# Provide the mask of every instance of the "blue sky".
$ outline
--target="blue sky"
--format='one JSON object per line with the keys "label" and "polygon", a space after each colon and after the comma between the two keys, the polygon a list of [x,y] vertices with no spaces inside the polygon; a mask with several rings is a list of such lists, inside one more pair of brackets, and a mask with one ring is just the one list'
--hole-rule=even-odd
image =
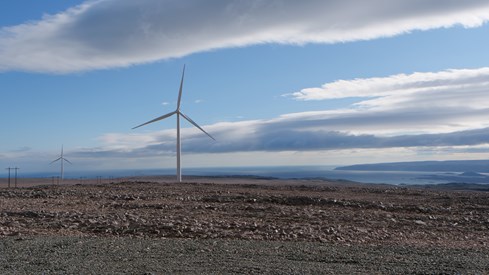
{"label": "blue sky", "polygon": [[271,1],[211,1],[142,0],[54,1],[17,0],[0,2],[0,79],[2,95],[0,113],[0,165],[21,167],[32,172],[57,170],[48,162],[57,157],[62,143],[73,170],[163,168],[175,167],[175,119],[170,119],[134,130],[130,128],[174,110],[183,64],[187,65],[182,110],[217,138],[215,142],[185,123],[183,137],[183,167],[286,165],[338,165],[373,162],[418,160],[485,159],[489,158],[489,53],[489,2],[436,0],[422,1],[318,1],[275,0]]}

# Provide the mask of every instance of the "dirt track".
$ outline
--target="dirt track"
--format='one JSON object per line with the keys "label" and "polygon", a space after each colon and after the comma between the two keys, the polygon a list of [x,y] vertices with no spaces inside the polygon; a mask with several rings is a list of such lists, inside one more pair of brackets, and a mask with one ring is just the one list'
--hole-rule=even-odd
{"label": "dirt track", "polygon": [[[327,270],[328,266],[321,255],[331,250],[351,254],[331,257],[350,258],[359,273],[369,261],[373,265],[385,251],[384,263],[403,267],[395,262],[406,264],[404,271],[414,271],[418,265],[414,261],[430,260],[432,264],[424,264],[419,272],[430,270],[489,272],[489,260],[487,256],[489,241],[489,194],[482,192],[461,192],[413,189],[404,187],[361,185],[316,181],[240,180],[208,179],[203,183],[151,183],[133,182],[97,185],[49,186],[0,190],[0,235],[6,236],[2,241],[3,245],[11,245],[31,242],[31,247],[55,236],[59,240],[75,240],[72,245],[99,240],[99,242],[143,243],[147,241],[162,245],[166,242],[176,242],[182,245],[191,243],[207,252],[199,256],[227,254],[226,249],[213,249],[209,242],[220,248],[226,242],[230,252],[236,244],[254,247],[260,251],[268,251],[268,244],[302,252],[303,257],[323,259],[312,266],[322,266],[321,270]],[[372,265],[369,270],[380,272],[392,272],[396,269],[374,269]],[[300,273],[301,269],[287,269],[292,273]],[[425,253],[425,258],[409,253]],[[306,261],[294,266],[307,267]],[[279,250],[274,250],[279,259],[282,255]],[[220,271],[239,272],[229,268]],[[14,265],[4,271],[15,270]],[[161,268],[155,271],[171,271]],[[211,269],[199,270],[210,273]],[[234,255],[239,259],[245,255]],[[268,272],[263,269],[257,272]]]}

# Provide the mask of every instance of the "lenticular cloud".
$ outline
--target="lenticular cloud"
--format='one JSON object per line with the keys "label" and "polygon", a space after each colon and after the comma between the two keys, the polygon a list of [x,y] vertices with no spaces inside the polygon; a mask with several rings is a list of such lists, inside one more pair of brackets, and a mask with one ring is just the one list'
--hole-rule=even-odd
{"label": "lenticular cloud", "polygon": [[86,2],[59,14],[47,16],[38,21],[25,23],[21,25],[0,28],[0,71],[17,70],[56,73],[65,73],[126,66],[188,55],[193,53],[217,49],[267,43],[294,44],[317,43],[332,43],[371,39],[397,35],[414,30],[423,30],[461,25],[465,27],[478,27],[489,20],[489,2],[477,0],[454,1],[438,0],[369,0],[308,0],[304,1],[288,0],[216,0],[212,1],[190,0],[185,1],[175,0],[98,0]]}

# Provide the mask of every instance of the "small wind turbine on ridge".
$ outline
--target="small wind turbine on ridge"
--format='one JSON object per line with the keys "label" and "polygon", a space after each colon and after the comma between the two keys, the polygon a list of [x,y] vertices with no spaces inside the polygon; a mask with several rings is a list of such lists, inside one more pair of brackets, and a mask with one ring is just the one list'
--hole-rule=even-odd
{"label": "small wind turbine on ridge", "polygon": [[161,116],[152,120],[137,126],[131,129],[135,129],[154,122],[159,121],[172,116],[176,114],[177,120],[177,141],[176,145],[177,159],[177,169],[176,171],[177,181],[180,182],[182,181],[181,166],[181,149],[180,126],[180,116],[181,116],[190,123],[199,129],[208,136],[214,140],[216,139],[208,133],[188,116],[181,112],[180,108],[181,104],[181,100],[185,71],[185,66],[184,64],[181,80],[179,91],[177,106],[176,110],[167,114]]}
{"label": "small wind turbine on ridge", "polygon": [[60,161],[61,163],[61,168],[60,177],[61,181],[63,181],[64,175],[64,161],[69,162],[67,163],[73,164],[70,161],[65,158],[64,159],[63,147],[63,145],[61,149],[61,153],[60,157],[50,163],[51,164],[55,162]]}

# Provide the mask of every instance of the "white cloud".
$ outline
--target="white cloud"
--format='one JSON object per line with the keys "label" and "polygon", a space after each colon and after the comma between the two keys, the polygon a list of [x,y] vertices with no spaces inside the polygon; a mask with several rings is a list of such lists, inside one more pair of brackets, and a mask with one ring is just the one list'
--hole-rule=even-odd
{"label": "white cloud", "polygon": [[[486,87],[489,85],[489,67],[474,69],[449,70],[438,72],[430,72],[424,73],[420,72],[407,75],[405,74],[400,74],[387,77],[379,77],[363,79],[345,80],[340,80],[330,83],[325,84],[319,88],[308,88],[292,94],[293,97],[299,100],[319,100],[345,98],[360,97],[366,97],[371,98],[375,97],[402,96],[412,96],[421,93],[439,92],[440,91],[455,92],[459,91],[464,94],[467,89],[473,90]],[[381,101],[377,104],[368,102],[369,104],[361,103],[368,106],[382,105]],[[443,103],[448,103],[453,98],[445,98]]]}
{"label": "white cloud", "polygon": [[45,17],[39,21],[0,29],[0,71],[16,70],[61,73],[126,66],[188,55],[193,53],[222,48],[268,43],[294,44],[315,43],[333,43],[377,38],[397,35],[415,30],[424,30],[460,25],[466,27],[478,27],[489,20],[489,2],[481,0],[449,1],[445,0],[334,0],[330,1],[318,0],[299,1],[293,0],[219,0],[211,1],[189,0],[185,1],[173,0],[92,0],[59,14]]}
{"label": "white cloud", "polygon": [[[362,149],[375,148],[383,149],[388,148],[401,148],[466,146],[471,147],[489,144],[489,128],[442,133],[383,136],[374,134],[354,134],[347,131],[338,131],[329,125],[331,119],[318,117],[314,119],[305,119],[296,116],[286,119],[284,117],[271,120],[252,121],[228,123],[222,123],[204,126],[205,129],[215,137],[217,141],[211,140],[197,129],[187,128],[182,131],[182,144],[184,152],[193,154],[212,153],[263,152],[271,152],[331,150]],[[162,155],[173,155],[175,150],[175,130],[165,130],[143,134],[111,134],[103,137],[104,144],[100,148],[96,148],[74,152],[73,155],[80,157],[122,157],[127,158]]]}
{"label": "white cloud", "polygon": [[[185,167],[213,167],[295,165],[343,165],[355,163],[368,163],[398,161],[465,159],[482,159],[488,157],[489,139],[489,128],[443,134],[437,134],[383,137],[371,135],[353,135],[337,132],[329,132],[326,125],[322,130],[311,131],[300,127],[303,121],[289,121],[280,124],[276,119],[269,121],[254,121],[239,123],[225,123],[204,126],[206,130],[213,134],[218,141],[213,141],[201,133],[190,128],[183,129],[182,142]],[[89,165],[98,162],[113,164],[117,162],[117,167],[146,168],[174,167],[175,155],[175,131],[168,130],[144,134],[136,136],[123,134],[111,135],[101,147],[70,152],[70,160]],[[151,137],[149,143],[145,142],[145,136]]]}
{"label": "white cloud", "polygon": [[[438,72],[416,73],[408,75],[402,74],[390,76],[365,79],[341,80],[326,84],[319,88],[308,88],[290,95],[299,100],[323,100],[343,98],[361,98],[350,109],[331,112],[322,112],[322,116],[331,118],[329,124],[337,130],[349,130],[358,133],[372,133],[397,134],[404,132],[439,133],[489,127],[489,111],[487,103],[489,102],[489,68],[450,70]],[[310,116],[317,117],[320,113],[302,113],[294,116],[306,117]],[[344,127],[335,127],[336,122],[343,123]]]}

